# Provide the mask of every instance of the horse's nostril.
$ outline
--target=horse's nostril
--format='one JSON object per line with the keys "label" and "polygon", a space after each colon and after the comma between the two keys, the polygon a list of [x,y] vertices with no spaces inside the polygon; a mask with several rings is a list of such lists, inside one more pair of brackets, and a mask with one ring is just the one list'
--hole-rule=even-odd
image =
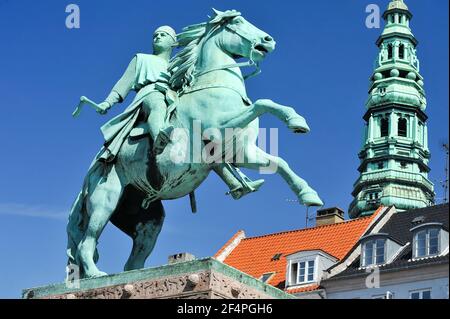
{"label": "horse's nostril", "polygon": [[268,42],[274,41],[273,40],[273,38],[271,36],[267,36],[263,39]]}

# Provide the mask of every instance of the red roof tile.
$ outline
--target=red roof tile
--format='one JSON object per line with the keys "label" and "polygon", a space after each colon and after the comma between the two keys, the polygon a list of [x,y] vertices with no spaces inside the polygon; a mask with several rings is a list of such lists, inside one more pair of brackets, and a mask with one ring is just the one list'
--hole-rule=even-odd
{"label": "red roof tile", "polygon": [[320,286],[316,284],[311,284],[313,285],[310,285],[302,287],[289,289],[285,289],[285,293],[286,292],[290,294],[293,294],[302,292],[306,292],[318,290],[320,287]]}
{"label": "red roof tile", "polygon": [[[366,230],[371,222],[381,209],[381,207],[371,216],[352,220],[335,224],[283,232],[261,236],[245,238],[241,240],[237,246],[228,255],[223,262],[258,279],[265,273],[275,272],[275,275],[270,278],[267,283],[284,290],[286,266],[286,261],[285,256],[299,251],[316,250],[321,250],[341,260],[355,244]],[[278,260],[271,260],[276,253],[282,253],[282,257]],[[215,256],[218,256],[226,247],[226,245],[218,251]],[[237,232],[229,242],[230,242],[241,232]]]}

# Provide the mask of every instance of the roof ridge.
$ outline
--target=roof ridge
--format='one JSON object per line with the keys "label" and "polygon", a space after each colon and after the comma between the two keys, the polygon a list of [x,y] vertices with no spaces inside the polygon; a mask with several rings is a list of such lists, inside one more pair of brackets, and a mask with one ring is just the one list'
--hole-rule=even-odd
{"label": "roof ridge", "polygon": [[317,226],[308,228],[297,229],[293,230],[282,231],[264,235],[248,237],[247,237],[241,240],[243,241],[259,238],[274,236],[283,234],[299,232],[324,228],[337,226],[338,225],[349,224],[353,222],[359,222],[366,219],[370,219],[374,216],[373,215],[367,216],[366,216],[355,219],[348,220],[338,223],[326,225]]}
{"label": "roof ridge", "polygon": [[418,211],[429,209],[433,209],[449,205],[448,201],[447,203],[442,203],[429,206],[422,207],[410,209],[409,209],[404,212],[412,213]]}
{"label": "roof ridge", "polygon": [[[216,253],[213,257],[215,258],[219,258],[222,253],[229,247],[230,247],[235,240],[241,235],[244,237],[240,240],[247,238],[246,237],[245,231],[241,229],[242,230],[239,230],[223,245]],[[235,248],[234,246],[233,250]],[[222,261],[224,261],[223,260],[219,260]]]}

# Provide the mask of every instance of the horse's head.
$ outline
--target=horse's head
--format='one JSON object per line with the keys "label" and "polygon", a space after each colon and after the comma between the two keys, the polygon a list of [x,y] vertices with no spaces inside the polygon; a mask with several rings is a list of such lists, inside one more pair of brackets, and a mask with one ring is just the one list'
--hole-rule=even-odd
{"label": "horse's head", "polygon": [[273,51],[276,43],[270,35],[259,29],[242,17],[238,11],[230,10],[223,12],[213,9],[215,13],[215,17],[210,20],[209,24],[220,28],[218,39],[219,43],[222,49],[234,58],[239,58],[241,57],[248,58],[256,62],[263,60],[267,54]]}
{"label": "horse's head", "polygon": [[[272,52],[275,48],[275,42],[273,38],[244,19],[238,11],[230,10],[223,12],[214,9],[215,16],[206,22],[185,27],[181,33],[177,35],[177,42],[179,47],[184,48],[174,56],[171,61],[168,70],[172,74],[169,82],[172,88],[177,91],[181,89],[192,85],[197,75],[208,71],[220,69],[231,64],[225,59],[221,59],[216,55],[211,53],[211,42],[218,50],[222,51],[227,58],[231,57],[234,59],[242,57],[247,58],[256,63],[264,59],[268,53]],[[217,67],[212,67],[205,62],[205,55],[208,62],[218,63]],[[203,64],[203,69],[198,69],[198,64]]]}

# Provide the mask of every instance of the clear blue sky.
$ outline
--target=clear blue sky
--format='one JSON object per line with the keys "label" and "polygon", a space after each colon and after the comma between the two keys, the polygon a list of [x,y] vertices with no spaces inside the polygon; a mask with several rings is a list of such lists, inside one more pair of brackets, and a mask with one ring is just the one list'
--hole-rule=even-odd
{"label": "clear blue sky", "polygon": [[[1,90],[0,223],[0,297],[17,298],[23,288],[58,282],[64,280],[66,236],[65,230],[68,211],[79,189],[90,162],[102,143],[99,127],[113,115],[103,117],[88,109],[75,121],[70,115],[81,94],[101,102],[136,52],[150,52],[152,32],[158,25],[169,24],[179,31],[186,25],[205,21],[212,7],[222,10],[234,8],[241,11],[244,17],[274,37],[278,47],[262,64],[263,74],[248,81],[247,87],[250,99],[269,98],[281,103],[294,106],[307,120],[312,130],[308,135],[294,135],[270,115],[262,118],[261,127],[279,127],[280,153],[298,173],[318,191],[326,206],[339,206],[346,209],[351,200],[352,185],[358,176],[357,169],[368,84],[377,50],[375,42],[382,29],[365,28],[365,6],[375,2],[385,10],[388,0],[258,1],[146,1],[126,1],[74,0],[81,8],[81,28],[69,30],[65,26],[65,8],[69,1],[48,1],[0,0],[0,86]],[[212,173],[207,180],[197,191],[198,213],[194,216],[190,211],[188,197],[165,203],[167,217],[155,249],[146,266],[165,265],[168,255],[187,251],[199,257],[211,256],[240,228],[251,236],[305,227],[305,208],[286,199],[295,199],[286,185],[277,175],[264,176],[266,183],[259,192],[237,201],[225,196],[226,186]],[[448,47],[448,0],[408,0],[407,4],[414,15],[411,26],[420,43],[418,48],[428,101],[429,129],[429,143],[432,154],[430,179],[436,184],[437,197],[443,197],[439,181],[443,179],[444,157],[439,144],[448,139]],[[131,249],[131,239],[109,224],[100,240],[100,269],[111,273],[121,271]],[[122,103],[111,113],[116,114],[127,105]]]}

